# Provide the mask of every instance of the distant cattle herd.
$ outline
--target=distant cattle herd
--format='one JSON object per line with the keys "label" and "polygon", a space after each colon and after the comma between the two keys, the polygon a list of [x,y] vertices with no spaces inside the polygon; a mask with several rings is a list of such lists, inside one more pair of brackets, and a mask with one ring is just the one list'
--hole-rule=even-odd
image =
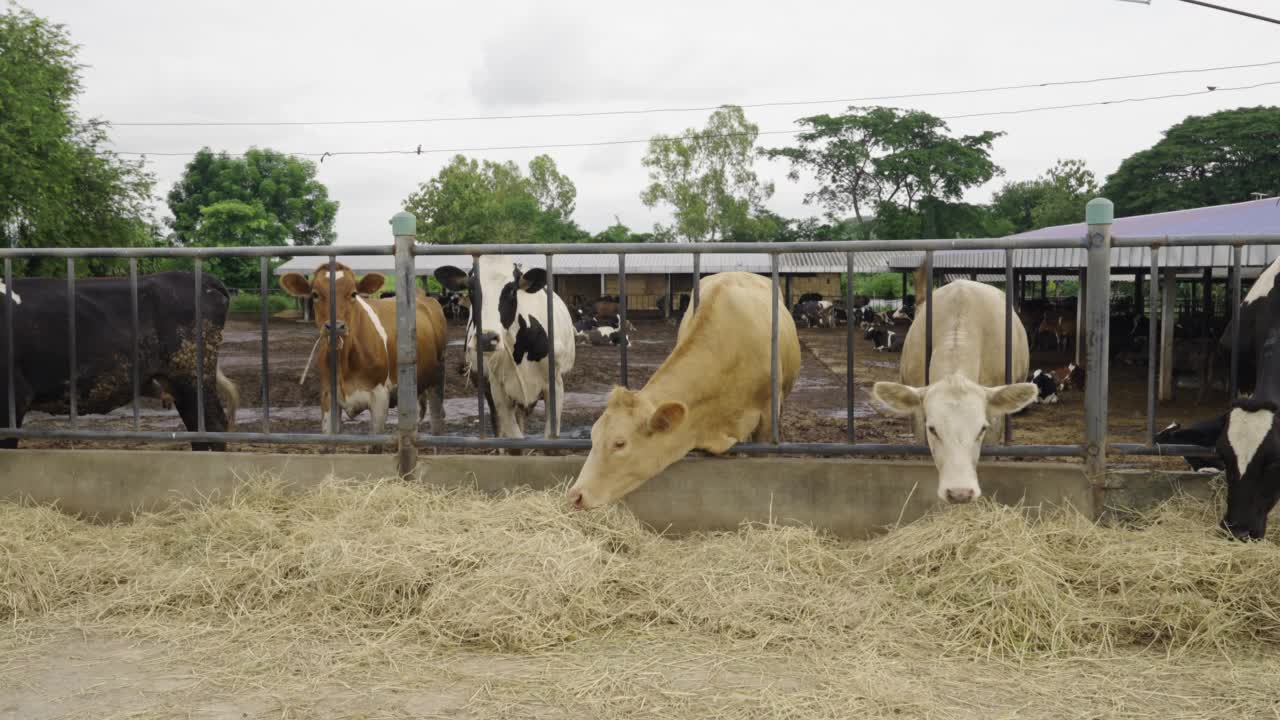
{"label": "distant cattle herd", "polygon": [[[827,299],[816,293],[802,294],[779,319],[780,401],[793,389],[801,360],[797,328],[855,328],[876,351],[899,354],[900,383],[876,382],[872,394],[884,411],[910,417],[919,442],[927,444],[939,471],[938,496],[950,502],[965,503],[981,495],[976,466],[981,446],[999,439],[1006,417],[1035,402],[1055,404],[1063,392],[1083,389],[1088,375],[1077,342],[1081,328],[1075,299],[1026,299],[1019,304],[1012,334],[1006,334],[1006,295],[1000,288],[962,279],[933,290],[933,355],[926,358],[920,273],[915,290],[896,310],[882,307],[866,296]],[[741,271],[702,277],[696,310],[687,293],[658,299],[659,311],[679,324],[676,347],[641,390],[615,390],[591,432],[592,450],[568,497],[573,506],[588,509],[620,498],[693,449],[723,454],[739,442],[777,438],[770,403],[772,305],[787,300],[765,277]],[[415,288],[420,422],[429,412],[433,433],[443,432],[444,408],[436,389],[441,380],[450,319],[466,322],[462,374],[483,388],[494,433],[503,438],[522,438],[531,411],[555,393],[546,433],[558,426],[565,398],[564,376],[574,370],[577,344],[626,346],[634,331],[617,296],[563,298],[547,291],[547,273],[499,256],[485,256],[470,270],[441,266],[434,273],[444,290],[431,296]],[[69,325],[67,285],[55,279],[21,278],[0,293],[12,306],[13,368],[0,364],[0,373],[12,373],[17,426],[30,410],[105,413],[132,401],[131,335],[121,329],[131,307],[129,282],[118,278],[82,282],[75,297],[75,326]],[[1222,527],[1238,538],[1262,538],[1267,514],[1280,498],[1280,441],[1275,422],[1280,409],[1280,290],[1274,286],[1279,260],[1260,275],[1230,322],[1240,322],[1240,389],[1251,395],[1190,426],[1172,425],[1157,437],[1161,443],[1214,447],[1217,460],[1189,458],[1193,466],[1225,469],[1229,492]],[[230,296],[219,280],[205,274],[201,294],[193,300],[191,273],[171,272],[141,277],[138,286],[141,344],[137,369],[143,394],[161,397],[175,405],[188,431],[224,432],[233,426],[238,391],[220,370],[218,357]],[[396,303],[377,272],[361,276],[340,264],[334,275],[323,265],[308,277],[293,272],[280,278],[287,292],[313,305],[323,433],[331,433],[342,423],[328,414],[332,396],[351,419],[368,410],[379,433],[396,398]],[[1228,351],[1231,327],[1219,320],[1178,322],[1173,365],[1200,371],[1202,393],[1213,383],[1214,367]],[[1139,311],[1116,307],[1110,315],[1109,362],[1123,366],[1147,363],[1150,321]],[[1031,368],[1031,352],[1072,353],[1062,366]],[[72,354],[67,331],[77,326],[76,377],[65,376]],[[337,345],[337,384],[330,388],[327,346]],[[1015,380],[1004,385],[1007,341]],[[192,449],[225,449],[225,443],[201,440]],[[0,386],[0,408],[8,406],[7,388]]]}

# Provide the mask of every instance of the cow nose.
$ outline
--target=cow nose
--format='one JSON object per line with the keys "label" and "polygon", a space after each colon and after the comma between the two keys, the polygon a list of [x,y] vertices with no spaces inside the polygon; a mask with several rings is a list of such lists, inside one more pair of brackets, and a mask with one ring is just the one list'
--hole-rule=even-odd
{"label": "cow nose", "polygon": [[[336,323],[336,332],[339,334],[344,334],[347,330],[347,326],[346,322],[342,320],[338,320]],[[326,332],[334,332],[335,323],[325,323],[324,327]]]}
{"label": "cow nose", "polygon": [[945,495],[948,502],[954,504],[963,504],[972,501],[975,495],[974,490],[966,488],[950,489],[946,490]]}
{"label": "cow nose", "polygon": [[497,345],[497,334],[494,332],[484,332],[479,335],[479,347],[482,352],[491,352],[495,350]]}
{"label": "cow nose", "polygon": [[584,510],[585,508],[582,490],[575,488],[573,488],[568,491],[567,498],[572,508],[576,510]]}

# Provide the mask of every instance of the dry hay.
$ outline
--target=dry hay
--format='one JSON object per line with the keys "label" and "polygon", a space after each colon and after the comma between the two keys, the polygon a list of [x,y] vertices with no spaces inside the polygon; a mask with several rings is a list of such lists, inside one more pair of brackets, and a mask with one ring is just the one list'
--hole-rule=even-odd
{"label": "dry hay", "polygon": [[[844,717],[854,711],[897,717],[991,717],[991,707],[1056,709],[1075,717],[1086,692],[1107,716],[1192,717],[1210,707],[1253,713],[1276,706],[1265,691],[1280,666],[1280,550],[1273,543],[1230,543],[1216,532],[1215,507],[1189,500],[1176,500],[1127,528],[1099,527],[1066,510],[1031,523],[1018,511],[987,503],[939,513],[869,542],[845,543],[799,527],[747,526],[736,532],[673,539],[657,537],[622,509],[569,514],[555,492],[515,492],[501,498],[387,482],[373,485],[331,482],[297,495],[266,479],[247,484],[228,500],[136,518],[134,523],[105,526],[84,523],[47,508],[0,504],[0,620],[33,641],[57,627],[163,642],[199,666],[201,676],[224,687],[294,692],[335,682],[412,685],[414,677],[469,678],[476,685],[464,704],[482,716],[573,713],[599,716]],[[1149,695],[1162,678],[1181,692],[1163,704]],[[1108,703],[1128,697],[1124,714]]]}

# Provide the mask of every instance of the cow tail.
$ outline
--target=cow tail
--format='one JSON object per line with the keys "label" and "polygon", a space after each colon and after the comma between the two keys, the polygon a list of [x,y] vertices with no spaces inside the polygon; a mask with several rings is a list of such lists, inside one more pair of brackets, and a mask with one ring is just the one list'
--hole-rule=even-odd
{"label": "cow tail", "polygon": [[227,420],[227,432],[234,432],[240,399],[237,386],[224,374],[219,363],[216,367],[216,386],[225,395]]}

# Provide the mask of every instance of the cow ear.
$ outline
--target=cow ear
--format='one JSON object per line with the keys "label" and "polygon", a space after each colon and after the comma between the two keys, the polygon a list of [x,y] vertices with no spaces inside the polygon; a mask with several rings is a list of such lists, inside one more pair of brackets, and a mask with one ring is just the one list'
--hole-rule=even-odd
{"label": "cow ear", "polygon": [[546,287],[547,275],[545,269],[535,268],[524,273],[519,281],[519,287],[526,292],[533,293],[539,292]]}
{"label": "cow ear", "polygon": [[382,288],[385,283],[385,276],[379,273],[369,273],[360,279],[356,286],[356,291],[364,295],[372,295]]}
{"label": "cow ear", "polygon": [[291,272],[282,276],[279,281],[282,288],[290,295],[296,297],[309,297],[311,293],[311,287],[309,283],[301,273]]}
{"label": "cow ear", "polygon": [[1034,383],[1019,383],[986,389],[987,397],[988,413],[992,415],[1004,415],[1016,413],[1032,403],[1038,395],[1038,389]]}
{"label": "cow ear", "polygon": [[433,274],[443,287],[456,292],[466,288],[466,282],[467,274],[460,269],[454,266],[443,266],[436,269]]}
{"label": "cow ear", "polygon": [[873,386],[872,394],[874,399],[890,412],[899,415],[911,415],[921,410],[924,390],[892,382],[876,382]]}
{"label": "cow ear", "polygon": [[687,406],[683,403],[676,401],[667,401],[659,405],[650,417],[648,423],[649,430],[654,433],[666,433],[680,426],[687,414]]}

